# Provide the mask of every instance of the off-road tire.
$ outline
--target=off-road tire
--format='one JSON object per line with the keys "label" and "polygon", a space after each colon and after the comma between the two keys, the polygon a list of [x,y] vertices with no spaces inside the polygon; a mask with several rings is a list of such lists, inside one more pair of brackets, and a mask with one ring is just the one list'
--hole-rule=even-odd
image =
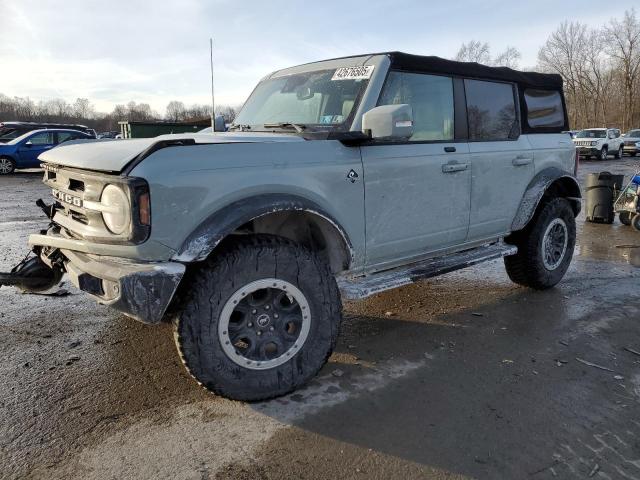
{"label": "off-road tire", "polygon": [[631,225],[632,215],[632,213],[627,211],[621,211],[619,214],[619,219],[621,223],[627,226]]}
{"label": "off-road tire", "polygon": [[617,159],[621,159],[623,156],[623,146],[620,146],[618,150],[615,155],[616,160]]}
{"label": "off-road tire", "polygon": [[16,165],[15,161],[12,158],[0,156],[0,161],[5,166],[0,166],[0,175],[7,175],[11,174],[15,171]]}
{"label": "off-road tire", "polygon": [[[553,198],[542,202],[535,215],[524,230],[514,233],[508,241],[518,246],[518,253],[514,255],[505,257],[504,262],[508,276],[515,283],[532,288],[542,290],[553,287],[562,279],[568,268],[572,258],[576,239],[576,230],[574,213],[568,200],[564,198]],[[556,268],[549,270],[545,265],[543,258],[543,240],[547,227],[556,219],[561,219],[566,227],[567,237],[567,244],[560,262]]]}
{"label": "off-road tire", "polygon": [[[182,360],[190,374],[204,387],[215,394],[240,401],[260,401],[287,394],[303,385],[315,376],[328,359],[336,344],[342,316],[339,290],[328,264],[314,251],[281,237],[269,235],[241,236],[234,243],[230,242],[191,275],[182,307],[174,320],[174,338]],[[224,306],[235,294],[251,283],[266,278],[278,279],[297,287],[308,303],[310,314],[310,329],[304,343],[286,363],[264,370],[249,369],[235,363],[223,349],[218,328]]]}
{"label": "off-road tire", "polygon": [[639,231],[640,231],[640,214],[635,214],[631,219],[631,225],[634,230]]}
{"label": "off-road tire", "polygon": [[608,158],[608,147],[604,146],[603,146],[600,152],[599,159],[601,161],[606,161]]}

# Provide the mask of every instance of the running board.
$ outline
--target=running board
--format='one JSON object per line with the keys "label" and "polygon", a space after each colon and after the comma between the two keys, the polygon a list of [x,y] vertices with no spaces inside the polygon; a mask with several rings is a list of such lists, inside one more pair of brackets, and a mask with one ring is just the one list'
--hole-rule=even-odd
{"label": "running board", "polygon": [[336,278],[343,298],[354,300],[362,299],[383,291],[410,284],[423,279],[434,277],[483,262],[515,254],[517,253],[517,247],[499,242],[440,257],[433,258],[413,264],[360,277],[352,277],[340,276]]}

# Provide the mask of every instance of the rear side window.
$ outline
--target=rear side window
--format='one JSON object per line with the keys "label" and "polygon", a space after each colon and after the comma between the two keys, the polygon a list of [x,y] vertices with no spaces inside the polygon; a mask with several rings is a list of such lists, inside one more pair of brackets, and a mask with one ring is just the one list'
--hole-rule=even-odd
{"label": "rear side window", "polygon": [[515,139],[519,136],[519,125],[516,112],[514,89],[512,84],[473,80],[466,79],[465,88],[469,130],[469,139],[473,141],[493,141]]}
{"label": "rear side window", "polygon": [[564,127],[564,110],[560,93],[557,91],[530,89],[525,89],[524,94],[527,110],[527,123],[532,128]]}
{"label": "rear side window", "polygon": [[454,134],[454,110],[453,81],[450,77],[394,71],[390,72],[379,100],[378,105],[408,104],[412,107],[413,115],[413,134],[409,141],[442,141],[453,140]]}

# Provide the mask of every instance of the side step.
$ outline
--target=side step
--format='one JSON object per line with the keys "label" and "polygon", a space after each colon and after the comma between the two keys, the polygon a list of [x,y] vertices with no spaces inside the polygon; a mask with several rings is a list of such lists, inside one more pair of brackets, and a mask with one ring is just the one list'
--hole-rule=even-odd
{"label": "side step", "polygon": [[343,276],[337,277],[337,282],[342,294],[343,298],[355,300],[365,298],[380,292],[409,284],[427,278],[433,277],[478,264],[482,262],[492,260],[517,253],[517,247],[499,242],[440,257],[433,258],[413,264],[360,277],[349,277]]}

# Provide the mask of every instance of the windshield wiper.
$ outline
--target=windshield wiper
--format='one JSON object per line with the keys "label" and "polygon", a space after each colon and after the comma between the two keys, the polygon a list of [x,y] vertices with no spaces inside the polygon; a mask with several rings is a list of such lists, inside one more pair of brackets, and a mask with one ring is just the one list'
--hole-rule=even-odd
{"label": "windshield wiper", "polygon": [[267,123],[263,124],[264,129],[265,128],[291,128],[295,129],[297,133],[303,133],[303,131],[307,128],[306,125],[304,125],[288,122],[279,122],[277,123]]}
{"label": "windshield wiper", "polygon": [[234,131],[239,129],[241,131],[250,130],[251,128],[251,126],[246,124],[233,124],[229,126],[228,131]]}

